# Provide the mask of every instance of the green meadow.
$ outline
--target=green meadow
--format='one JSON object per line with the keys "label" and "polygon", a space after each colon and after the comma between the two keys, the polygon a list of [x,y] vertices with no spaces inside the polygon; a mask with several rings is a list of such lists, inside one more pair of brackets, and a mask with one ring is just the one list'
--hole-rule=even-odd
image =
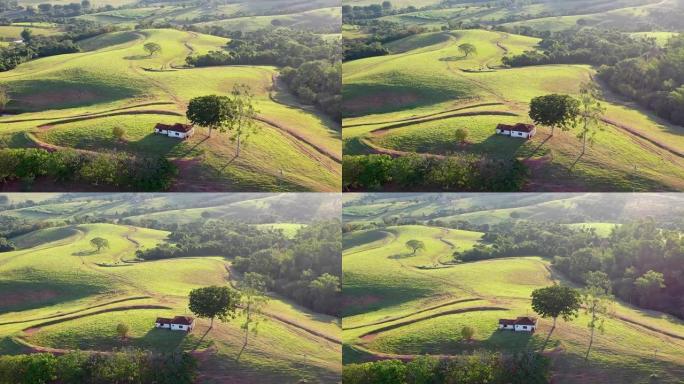
{"label": "green meadow", "polygon": [[[497,330],[498,319],[530,315],[535,315],[530,305],[530,294],[535,289],[558,283],[571,284],[552,267],[549,260],[533,255],[456,264],[451,263],[452,252],[466,250],[481,242],[482,233],[417,224],[352,231],[345,234],[343,258],[345,308],[343,322],[344,364],[391,358],[410,359],[420,355],[442,356],[467,354],[478,350],[501,351],[505,353],[538,349],[550,329],[552,319],[540,319],[539,330],[532,335]],[[552,336],[546,353],[552,361],[552,375],[554,383],[621,382],[647,382],[653,373],[664,383],[677,383],[684,373],[684,322],[661,313],[642,310],[617,301],[613,317],[606,321],[605,332],[596,336],[590,361],[585,361],[584,356],[589,340],[588,317],[583,314],[568,323],[561,320]],[[423,241],[426,249],[413,254],[404,244],[411,239]],[[460,332],[465,325],[476,330],[472,341],[463,340]],[[578,223],[573,225],[586,225],[603,232],[610,223]],[[395,201],[410,201],[406,198]]]}
{"label": "green meadow", "polygon": [[[341,352],[339,320],[304,308],[273,293],[265,307],[257,336],[253,335],[239,362],[235,360],[244,338],[241,315],[225,323],[216,321],[213,329],[209,329],[209,319],[199,319],[196,328],[190,333],[154,329],[155,318],[192,314],[188,307],[188,293],[193,289],[210,285],[238,284],[242,277],[232,272],[232,260],[221,256],[189,257],[151,261],[136,260],[135,251],[154,247],[166,241],[169,232],[131,225],[95,223],[91,224],[67,224],[39,230],[11,239],[18,246],[15,251],[0,254],[0,288],[3,294],[0,300],[0,354],[32,353],[45,351],[58,353],[75,350],[104,352],[131,347],[159,352],[188,351],[198,359],[198,383],[246,382],[273,383],[292,382],[331,383],[339,381]],[[94,208],[100,216],[110,209],[124,219],[137,209],[133,197],[127,201],[83,198],[69,203],[37,204],[34,210],[12,210],[12,216],[32,221],[64,221],[76,215],[82,217]],[[193,197],[159,195],[146,201],[152,206],[169,206]],[[265,229],[280,229],[291,237],[303,224],[280,222],[259,225]],[[97,252],[89,242],[94,236],[108,240],[109,247]],[[235,198],[228,195],[206,195],[206,201],[219,205]],[[130,326],[130,335],[123,341],[116,333],[117,324],[122,322]],[[46,210],[42,218],[34,212],[40,207]],[[255,204],[261,198],[253,197]]]}
{"label": "green meadow", "polygon": [[[80,42],[82,52],[48,57],[30,61],[11,71],[0,73],[0,85],[9,92],[10,100],[6,110],[17,114],[0,116],[0,146],[4,148],[39,147],[49,149],[72,149],[85,152],[113,152],[166,157],[177,165],[178,174],[171,189],[181,191],[336,191],[340,189],[341,159],[341,136],[338,124],[313,108],[298,103],[293,95],[277,82],[278,68],[266,66],[234,66],[186,68],[186,56],[220,50],[230,39],[173,29],[144,29],[108,33]],[[236,84],[247,84],[255,96],[255,106],[258,112],[257,129],[247,141],[241,155],[235,159],[236,145],[226,133],[211,133],[199,126],[192,138],[182,141],[153,134],[155,123],[187,123],[185,112],[189,99],[210,94],[228,95]],[[151,42],[159,44],[163,51],[154,55],[147,54],[142,46]],[[122,128],[125,133],[120,139],[111,132],[115,128]],[[139,12],[138,7],[115,12]],[[0,33],[15,33],[0,29]]]}
{"label": "green meadow", "polygon": [[[532,122],[528,116],[529,102],[534,97],[554,93],[578,95],[580,84],[593,78],[596,69],[582,65],[550,65],[505,69],[501,63],[502,57],[536,49],[539,39],[502,32],[479,30],[455,30],[417,34],[385,45],[391,54],[346,62],[343,66],[344,100],[343,141],[344,153],[351,155],[379,153],[406,154],[415,153],[431,156],[442,156],[459,153],[470,153],[502,159],[519,159],[528,166],[531,174],[523,190],[536,191],[658,191],[682,190],[684,186],[684,128],[667,123],[651,114],[614,97],[606,97],[606,111],[585,154],[580,157],[582,146],[576,131],[562,132],[557,130],[552,137],[548,127],[539,127],[533,140],[525,140],[495,135],[494,129],[500,123]],[[475,45],[478,53],[465,57],[457,48],[463,42]],[[461,142],[454,137],[458,128],[467,131],[466,142]],[[356,33],[348,26],[343,33]],[[654,38],[665,38],[657,33]]]}

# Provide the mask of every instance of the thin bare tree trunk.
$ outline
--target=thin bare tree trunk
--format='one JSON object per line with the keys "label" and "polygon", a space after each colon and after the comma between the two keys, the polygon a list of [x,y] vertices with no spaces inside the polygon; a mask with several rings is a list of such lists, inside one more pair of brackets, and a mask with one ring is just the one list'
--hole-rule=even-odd
{"label": "thin bare tree trunk", "polygon": [[592,319],[591,323],[592,325],[590,335],[590,341],[585,357],[585,361],[588,360],[591,348],[592,348],[594,335],[595,329],[595,308],[593,308],[592,315]]}
{"label": "thin bare tree trunk", "polygon": [[553,324],[551,329],[547,336],[541,350],[542,353],[544,351],[551,336],[554,330],[555,330],[557,318],[554,317],[553,320]]}

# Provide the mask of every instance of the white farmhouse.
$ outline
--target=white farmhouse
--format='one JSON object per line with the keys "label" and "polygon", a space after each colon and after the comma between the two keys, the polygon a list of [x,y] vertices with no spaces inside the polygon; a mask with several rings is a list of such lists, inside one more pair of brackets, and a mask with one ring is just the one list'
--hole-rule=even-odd
{"label": "white farmhouse", "polygon": [[518,123],[514,125],[502,124],[498,124],[496,128],[496,134],[497,134],[528,139],[532,138],[536,133],[536,129],[535,125],[531,124]]}
{"label": "white farmhouse", "polygon": [[537,322],[537,318],[525,316],[526,317],[518,317],[515,319],[500,319],[498,328],[502,330],[512,330],[518,332],[533,332],[536,330]]}
{"label": "white farmhouse", "polygon": [[166,329],[189,332],[193,329],[195,324],[195,320],[193,317],[183,316],[177,316],[172,319],[160,317],[156,319],[155,324],[155,328],[159,328]]}
{"label": "white farmhouse", "polygon": [[160,134],[175,138],[184,139],[189,137],[194,134],[194,127],[191,125],[178,123],[171,125],[157,123],[154,129],[155,134]]}

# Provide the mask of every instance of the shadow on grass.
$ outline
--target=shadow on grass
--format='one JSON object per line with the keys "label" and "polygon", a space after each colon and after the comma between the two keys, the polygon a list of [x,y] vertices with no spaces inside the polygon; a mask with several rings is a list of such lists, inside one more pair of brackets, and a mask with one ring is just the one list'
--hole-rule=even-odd
{"label": "shadow on grass", "polygon": [[169,329],[164,329],[154,328],[154,324],[151,324],[151,329],[143,336],[132,341],[132,345],[155,350],[159,352],[167,352],[179,350],[188,342],[190,338],[187,332],[181,331],[173,331]]}
{"label": "shadow on grass", "polygon": [[87,256],[91,256],[99,253],[98,252],[97,250],[82,250],[84,251],[80,251],[72,253],[73,256],[79,256],[77,257]]}
{"label": "shadow on grass", "polygon": [[89,285],[72,282],[62,284],[54,282],[45,282],[28,279],[24,281],[0,280],[0,315],[10,312],[23,311],[48,306],[55,305],[66,302],[80,299],[94,295],[103,292],[102,288],[95,285]]}
{"label": "shadow on grass", "polygon": [[409,258],[417,256],[417,254],[413,253],[401,253],[399,254],[393,255],[388,257],[388,259],[397,260]]}
{"label": "shadow on grass", "polygon": [[440,61],[444,61],[448,62],[455,61],[462,61],[466,59],[466,56],[451,56],[447,57],[443,57],[438,60]]}
{"label": "shadow on grass", "polygon": [[149,55],[130,55],[132,56],[127,56],[123,57],[123,59],[128,60],[144,60],[153,58],[153,56]]}
{"label": "shadow on grass", "polygon": [[[129,147],[135,152],[141,155],[148,155],[166,156],[173,152],[177,151],[184,142],[184,140],[169,137],[153,133],[151,133],[139,140],[134,142],[130,142]],[[191,153],[189,149],[188,153]]]}

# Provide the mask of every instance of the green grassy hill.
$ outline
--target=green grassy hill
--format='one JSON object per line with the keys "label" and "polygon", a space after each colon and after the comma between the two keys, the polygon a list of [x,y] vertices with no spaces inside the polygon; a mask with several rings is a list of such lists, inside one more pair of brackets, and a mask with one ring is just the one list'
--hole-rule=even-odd
{"label": "green grassy hill", "polygon": [[[506,69],[501,67],[501,58],[535,48],[538,39],[499,32],[476,30],[446,32],[430,32],[409,37],[386,45],[392,54],[347,62],[343,65],[344,109],[347,117],[343,121],[344,153],[350,155],[376,153],[399,155],[414,153],[438,156],[460,153],[484,154],[501,159],[519,158],[529,167],[531,174],[525,189],[537,191],[631,191],[680,190],[684,187],[684,128],[666,123],[650,114],[607,93],[605,105],[607,109],[602,123],[585,155],[580,158],[581,142],[575,137],[577,132],[558,132],[551,138],[549,129],[540,126],[535,138],[528,141],[495,135],[494,130],[498,123],[530,122],[527,105],[533,97],[553,93],[577,94],[581,83],[590,80],[596,72],[592,67],[579,65],[551,65]],[[465,58],[456,48],[463,43],[471,43],[477,47],[478,53]],[[465,144],[458,143],[454,136],[456,129],[463,129],[469,133]]]}
{"label": "green grassy hill", "polygon": [[[150,29],[118,32],[98,36],[82,43],[85,52],[42,58],[26,63],[11,71],[0,73],[0,85],[7,89],[12,99],[7,107],[21,115],[0,117],[0,146],[5,147],[39,147],[49,149],[72,148],[81,151],[114,151],[140,155],[155,155],[169,158],[178,165],[179,173],[172,189],[184,191],[261,191],[334,191],[340,189],[341,155],[339,128],[336,123],[311,108],[301,105],[284,89],[275,83],[277,72],[273,67],[243,66],[198,68],[188,69],[182,67],[187,55],[221,49],[228,39],[170,29]],[[256,96],[256,106],[259,112],[259,129],[250,139],[240,157],[234,159],[235,145],[225,134],[215,133],[210,138],[202,127],[190,140],[182,141],[154,135],[153,128],[156,123],[186,122],[185,109],[190,98],[211,94],[229,94],[234,84],[248,84]],[[142,46],[150,41],[160,44],[163,52],[149,57]],[[126,131],[122,139],[115,138],[111,131],[115,127],[121,127]]]}
{"label": "green grassy hill", "polygon": [[[274,383],[306,381],[313,383],[334,383],[339,381],[341,344],[338,319],[311,311],[273,294],[264,310],[264,320],[239,361],[235,358],[242,344],[241,316],[226,323],[215,322],[214,329],[209,330],[209,321],[199,319],[196,329],[189,334],[154,329],[154,318],[192,314],[188,308],[188,293],[192,289],[209,285],[237,284],[241,277],[232,271],[230,259],[217,256],[177,258],[154,261],[135,260],[135,250],[153,247],[165,241],[169,232],[122,224],[74,224],[38,230],[12,239],[19,249],[0,254],[0,288],[3,293],[0,303],[0,354],[13,354],[45,351],[59,353],[66,350],[107,351],[124,347],[134,347],[160,352],[179,350],[192,352],[199,362],[199,383],[245,382]],[[278,222],[262,227],[283,229],[286,233],[294,233],[302,224]],[[104,237],[111,245],[97,253],[88,241],[94,237]],[[120,321],[130,325],[130,336],[123,342],[114,330]],[[63,206],[61,211],[81,215],[91,208],[76,201],[71,208]],[[58,212],[59,204],[47,204],[45,210]],[[100,206],[93,202],[92,207],[105,209],[107,202]],[[123,210],[124,206],[110,207],[111,210]],[[172,202],[174,197],[168,197],[165,204]]]}
{"label": "green grassy hill", "polygon": [[[541,319],[539,331],[531,335],[496,330],[499,318],[534,315],[530,305],[531,290],[567,280],[551,268],[549,261],[533,255],[460,264],[447,264],[453,252],[470,248],[480,240],[481,233],[415,225],[393,227],[345,234],[343,259],[345,312],[343,320],[344,363],[353,363],[381,358],[409,359],[418,355],[457,355],[479,350],[514,352],[540,347],[551,325],[550,319]],[[605,333],[596,336],[590,362],[583,361],[589,338],[586,314],[570,322],[560,322],[552,337],[546,353],[552,360],[553,383],[617,382],[646,383],[654,372],[663,383],[677,383],[684,373],[684,322],[663,314],[616,303],[613,317],[606,322]],[[427,249],[414,255],[403,245],[410,239],[422,240]],[[467,324],[475,329],[474,341],[463,341],[459,330]]]}

